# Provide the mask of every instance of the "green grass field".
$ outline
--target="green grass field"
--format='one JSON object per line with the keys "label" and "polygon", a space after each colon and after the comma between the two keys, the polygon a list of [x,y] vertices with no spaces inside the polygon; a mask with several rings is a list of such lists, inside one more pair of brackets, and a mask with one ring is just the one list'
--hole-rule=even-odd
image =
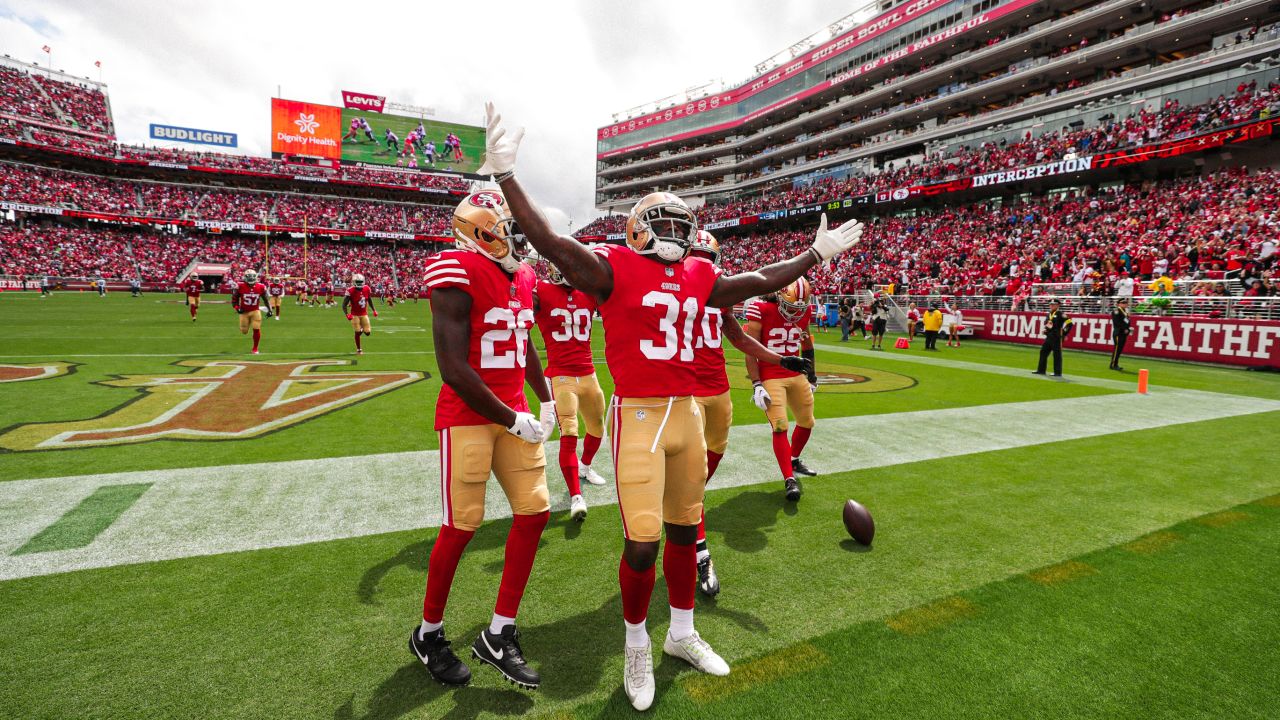
{"label": "green grass field", "polygon": [[[336,309],[285,307],[282,321],[265,321],[261,356],[253,357],[228,305],[208,302],[193,324],[178,296],[3,294],[0,379],[58,362],[53,376],[0,385],[0,718],[468,718],[509,716],[605,718],[634,715],[620,688],[622,626],[616,574],[622,532],[609,485],[584,489],[593,509],[584,525],[569,522],[559,468],[547,468],[554,507],[520,617],[526,653],[545,678],[538,692],[517,691],[474,661],[472,686],[450,690],[433,683],[404,645],[420,615],[425,568],[439,518],[431,408],[439,386],[426,303],[381,307],[363,356],[353,356],[349,326]],[[1269,451],[1280,425],[1280,378],[1237,370],[1133,359],[1126,366],[1151,370],[1152,394],[1134,393],[1135,375],[1108,372],[1104,355],[1067,354],[1068,383],[1032,377],[1033,347],[970,342],[960,349],[873,352],[819,333],[818,426],[805,458],[820,471],[797,506],[784,502],[761,413],[751,406],[739,356],[730,351],[736,419],[729,452],[706,496],[709,540],[724,589],[713,602],[699,598],[697,629],[734,667],[729,678],[702,677],[673,659],[655,656],[658,691],[653,718],[934,718],[1271,718],[1280,686],[1280,479]],[[465,648],[492,613],[507,526],[500,494],[491,493],[490,516],[463,557],[446,618],[449,635]],[[840,524],[840,506],[850,496],[870,507],[879,528],[872,549],[853,544]],[[261,375],[250,362],[310,362],[299,379]],[[650,628],[658,646],[668,616],[661,580],[651,609]],[[595,466],[611,479],[606,448]],[[171,424],[178,435],[144,439]],[[259,433],[255,421],[284,417]]]}
{"label": "green grass field", "polygon": [[[389,128],[397,135],[402,144],[409,133],[422,121],[426,129],[428,139],[435,142],[437,150],[434,168],[465,173],[474,173],[481,163],[485,145],[485,128],[469,125],[429,120],[348,108],[343,108],[342,113],[343,134],[348,131],[352,117],[362,117],[369,121],[379,142],[371,143],[361,131],[355,141],[349,139],[342,141],[341,156],[343,161],[390,165],[395,165],[400,147],[394,153],[388,150],[384,141],[385,130]],[[455,162],[452,156],[444,157],[444,139],[449,132],[455,133],[461,140],[464,157],[463,162]],[[425,168],[425,158],[418,156],[419,168]]]}

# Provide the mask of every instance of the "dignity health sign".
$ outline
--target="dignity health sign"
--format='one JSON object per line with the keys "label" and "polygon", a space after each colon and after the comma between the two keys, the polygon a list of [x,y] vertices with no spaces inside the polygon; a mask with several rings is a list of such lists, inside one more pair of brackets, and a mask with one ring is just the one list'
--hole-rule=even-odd
{"label": "dignity health sign", "polygon": [[238,144],[238,137],[236,133],[231,133],[175,126],[163,125],[152,123],[150,127],[150,137],[153,139],[212,145],[223,147],[235,148]]}
{"label": "dignity health sign", "polygon": [[272,152],[278,154],[303,155],[337,160],[341,157],[341,108],[312,103],[276,98],[271,99],[272,114]]}

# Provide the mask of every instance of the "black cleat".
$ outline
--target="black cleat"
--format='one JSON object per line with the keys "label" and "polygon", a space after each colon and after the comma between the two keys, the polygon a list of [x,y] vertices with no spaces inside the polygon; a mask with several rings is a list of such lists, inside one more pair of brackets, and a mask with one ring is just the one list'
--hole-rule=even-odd
{"label": "black cleat", "polygon": [[1043,371],[1032,371],[1032,374],[1043,376],[1047,374]]}
{"label": "black cleat", "polygon": [[508,625],[497,635],[489,633],[487,629],[483,630],[472,646],[474,657],[495,667],[507,680],[520,687],[527,689],[537,689],[540,683],[540,675],[525,663],[519,640],[519,634],[514,625]]}
{"label": "black cleat", "polygon": [[451,643],[443,636],[443,631],[439,630],[420,636],[421,628],[415,628],[411,633],[409,645],[411,651],[426,667],[433,678],[442,684],[457,686],[469,684],[471,673],[467,665],[460,660],[450,648]]}
{"label": "black cleat", "polygon": [[707,558],[699,561],[697,565],[698,577],[698,588],[701,593],[708,597],[715,597],[720,591],[720,585],[711,558]]}
{"label": "black cleat", "polygon": [[795,478],[789,477],[784,480],[785,490],[785,496],[788,501],[794,502],[799,500],[802,494],[801,486]]}
{"label": "black cleat", "polygon": [[817,476],[816,472],[809,468],[798,458],[792,458],[793,472],[797,474],[812,477]]}

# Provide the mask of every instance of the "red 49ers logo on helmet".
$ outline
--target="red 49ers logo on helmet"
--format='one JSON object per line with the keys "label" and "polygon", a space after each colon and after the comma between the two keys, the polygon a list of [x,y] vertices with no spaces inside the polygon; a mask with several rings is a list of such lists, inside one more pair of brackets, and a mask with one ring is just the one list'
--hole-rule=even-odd
{"label": "red 49ers logo on helmet", "polygon": [[497,209],[503,206],[505,202],[503,197],[495,191],[481,191],[470,195],[470,203],[475,206],[493,209]]}

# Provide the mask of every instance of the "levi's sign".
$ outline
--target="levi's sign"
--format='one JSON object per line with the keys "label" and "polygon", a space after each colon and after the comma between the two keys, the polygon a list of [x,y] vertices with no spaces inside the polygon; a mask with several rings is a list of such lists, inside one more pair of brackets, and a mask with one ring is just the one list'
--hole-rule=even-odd
{"label": "levi's sign", "polygon": [[358,92],[342,90],[341,92],[344,105],[345,108],[368,110],[381,113],[384,109],[385,101],[385,96],[377,96]]}
{"label": "levi's sign", "polygon": [[152,123],[150,127],[150,137],[153,139],[212,145],[224,147],[237,147],[238,143],[237,134],[183,127],[163,125]]}

